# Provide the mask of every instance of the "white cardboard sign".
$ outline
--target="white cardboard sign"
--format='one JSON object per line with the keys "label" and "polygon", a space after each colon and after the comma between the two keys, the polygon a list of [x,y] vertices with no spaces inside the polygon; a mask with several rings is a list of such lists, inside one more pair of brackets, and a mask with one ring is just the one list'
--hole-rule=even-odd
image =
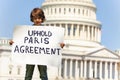
{"label": "white cardboard sign", "polygon": [[13,35],[13,40],[14,42],[12,46],[12,58],[13,62],[19,63],[22,64],[34,64],[55,66],[59,66],[61,63],[61,50],[60,43],[64,42],[63,41],[64,35],[64,28],[48,26],[33,26],[25,25],[23,26],[19,26],[15,27]]}

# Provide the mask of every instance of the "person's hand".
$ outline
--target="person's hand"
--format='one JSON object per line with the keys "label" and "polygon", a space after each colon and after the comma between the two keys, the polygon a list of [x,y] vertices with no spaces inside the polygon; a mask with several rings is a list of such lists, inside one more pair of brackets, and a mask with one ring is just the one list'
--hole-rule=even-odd
{"label": "person's hand", "polygon": [[60,43],[60,47],[62,48],[66,45],[64,43]]}
{"label": "person's hand", "polygon": [[9,45],[12,45],[14,43],[11,39],[9,42]]}

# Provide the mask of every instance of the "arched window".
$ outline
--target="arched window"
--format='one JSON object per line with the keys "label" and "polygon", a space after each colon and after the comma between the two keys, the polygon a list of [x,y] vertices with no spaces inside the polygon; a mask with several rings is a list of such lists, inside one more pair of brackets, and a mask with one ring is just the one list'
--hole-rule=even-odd
{"label": "arched window", "polygon": [[71,12],[71,8],[69,8],[69,12]]}
{"label": "arched window", "polygon": [[78,9],[78,14],[80,14],[80,9]]}
{"label": "arched window", "polygon": [[51,7],[51,15],[53,13],[53,9]]}
{"label": "arched window", "polygon": [[77,28],[77,24],[76,23],[73,27],[73,36],[77,35],[75,33]]}
{"label": "arched window", "polygon": [[59,13],[61,13],[61,8],[59,8]]}
{"label": "arched window", "polygon": [[12,74],[13,65],[9,65],[9,74]]}
{"label": "arched window", "polygon": [[61,26],[59,25],[61,24],[56,24],[57,27]]}
{"label": "arched window", "polygon": [[55,15],[57,12],[56,7],[55,9]]}
{"label": "arched window", "polygon": [[66,14],[66,8],[64,8],[64,14]]}
{"label": "arched window", "polygon": [[71,24],[68,24],[68,36],[70,36],[71,26]]}
{"label": "arched window", "polygon": [[83,8],[82,14],[83,16],[85,12]]}
{"label": "arched window", "polygon": [[76,11],[74,7],[74,9],[74,14]]}
{"label": "arched window", "polygon": [[17,74],[20,75],[21,73],[21,66],[19,66],[17,67],[18,71],[17,69]]}

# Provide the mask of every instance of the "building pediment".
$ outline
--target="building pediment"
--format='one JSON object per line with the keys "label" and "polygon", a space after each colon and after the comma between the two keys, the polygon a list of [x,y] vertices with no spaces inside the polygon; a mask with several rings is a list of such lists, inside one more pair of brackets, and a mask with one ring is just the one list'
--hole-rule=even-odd
{"label": "building pediment", "polygon": [[113,52],[110,50],[106,48],[101,48],[101,49],[93,51],[87,54],[86,57],[96,57],[109,58],[120,58],[120,56],[114,52]]}

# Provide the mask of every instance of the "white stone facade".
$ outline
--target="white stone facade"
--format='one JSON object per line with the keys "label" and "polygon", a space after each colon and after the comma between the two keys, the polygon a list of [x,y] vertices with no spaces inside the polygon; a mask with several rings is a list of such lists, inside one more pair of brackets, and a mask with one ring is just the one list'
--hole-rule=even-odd
{"label": "white stone facade", "polygon": [[[65,37],[64,43],[67,45],[63,48],[62,55],[62,62],[60,68],[48,67],[48,74],[49,80],[119,80],[120,74],[120,68],[119,70],[120,64],[120,54],[119,56],[120,51],[118,50],[114,52],[111,51],[106,48],[102,45],[101,44],[101,24],[96,18],[96,7],[92,0],[44,0],[46,1],[42,4],[42,8],[44,11],[46,16],[46,20],[44,24],[45,25],[50,26],[61,27],[65,28]],[[25,65],[13,64],[11,60],[11,46],[9,46],[8,41],[9,43],[9,39],[1,39],[0,42],[0,80],[24,80],[25,72]],[[35,71],[33,76],[33,80],[39,80],[39,74],[37,68],[35,68]]]}

